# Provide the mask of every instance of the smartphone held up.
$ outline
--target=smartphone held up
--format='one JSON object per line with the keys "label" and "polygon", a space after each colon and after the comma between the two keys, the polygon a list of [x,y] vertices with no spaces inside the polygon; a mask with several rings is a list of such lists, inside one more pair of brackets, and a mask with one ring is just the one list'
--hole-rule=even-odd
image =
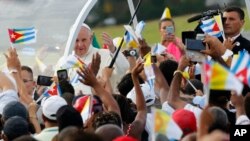
{"label": "smartphone held up", "polygon": [[39,75],[37,79],[37,85],[46,86],[50,86],[53,82],[52,77],[48,76]]}

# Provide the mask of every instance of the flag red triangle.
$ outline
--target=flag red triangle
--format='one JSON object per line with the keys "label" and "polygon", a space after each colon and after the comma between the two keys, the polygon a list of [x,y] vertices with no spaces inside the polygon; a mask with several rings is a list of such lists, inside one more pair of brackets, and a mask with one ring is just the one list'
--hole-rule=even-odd
{"label": "flag red triangle", "polygon": [[237,78],[238,78],[245,84],[249,83],[247,81],[247,68],[245,68],[236,74]]}
{"label": "flag red triangle", "polygon": [[215,31],[220,31],[218,24],[215,22],[215,23],[212,30]]}
{"label": "flag red triangle", "polygon": [[57,93],[57,86],[56,85],[52,87],[48,92],[51,96],[53,95],[57,95],[58,91]]}
{"label": "flag red triangle", "polygon": [[23,36],[24,35],[16,32],[12,29],[8,29],[10,40],[12,43],[16,43],[14,42],[19,38]]}

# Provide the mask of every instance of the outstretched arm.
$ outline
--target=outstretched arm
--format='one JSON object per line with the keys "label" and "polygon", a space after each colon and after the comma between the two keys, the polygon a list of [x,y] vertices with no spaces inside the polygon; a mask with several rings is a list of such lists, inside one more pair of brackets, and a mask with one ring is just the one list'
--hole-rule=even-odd
{"label": "outstretched arm", "polygon": [[162,104],[169,99],[166,98],[168,98],[169,88],[169,86],[165,78],[160,70],[156,65],[157,64],[154,64],[152,65],[155,73],[155,84],[158,89],[159,89],[160,99],[161,104]]}
{"label": "outstretched arm", "polygon": [[140,137],[145,127],[146,122],[147,112],[145,100],[139,81],[139,73],[143,70],[143,66],[142,61],[141,63],[137,63],[135,67],[133,69],[131,75],[132,73],[132,78],[134,85],[136,97],[136,103],[137,113],[136,117],[131,126],[131,132],[130,130],[129,135],[138,139],[140,139]]}
{"label": "outstretched arm", "polygon": [[173,109],[179,109],[184,108],[184,107],[187,103],[184,101],[180,99],[180,89],[182,77],[182,73],[187,66],[189,65],[190,59],[189,60],[186,56],[182,56],[179,63],[177,70],[175,71],[173,79],[171,83],[169,92],[168,99],[169,100],[168,103],[173,107],[175,108]]}
{"label": "outstretched arm", "polygon": [[16,81],[20,98],[20,101],[28,106],[33,100],[31,96],[32,95],[29,95],[27,91],[24,83],[21,77],[21,65],[20,61],[18,57],[18,55],[15,48],[9,48],[8,50],[8,54],[5,54],[5,55],[7,62],[7,66],[9,70],[12,70],[17,71],[12,73],[11,74]]}

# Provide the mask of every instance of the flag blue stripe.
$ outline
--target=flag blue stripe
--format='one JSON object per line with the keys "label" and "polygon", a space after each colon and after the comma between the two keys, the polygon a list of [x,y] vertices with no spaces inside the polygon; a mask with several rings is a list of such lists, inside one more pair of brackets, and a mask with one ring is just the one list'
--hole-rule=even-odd
{"label": "flag blue stripe", "polygon": [[35,38],[35,36],[30,36],[32,37],[23,38],[25,39],[16,40],[15,43],[21,43],[26,42],[32,40],[36,39]]}
{"label": "flag blue stripe", "polygon": [[214,24],[215,22],[216,21],[212,20],[207,23],[203,23],[204,26],[210,26]]}
{"label": "flag blue stripe", "polygon": [[212,35],[218,37],[222,36],[222,33],[220,32],[214,35]]}
{"label": "flag blue stripe", "polygon": [[235,74],[239,67],[244,57],[244,53],[241,51],[239,54],[239,56],[237,62],[235,64],[234,68],[232,68],[232,72]]}
{"label": "flag blue stripe", "polygon": [[45,92],[42,94],[46,97],[49,97],[50,96],[48,92],[49,91],[48,87]]}
{"label": "flag blue stripe", "polygon": [[33,31],[31,32],[26,32],[22,34],[25,36],[26,36],[34,34],[35,36],[35,32]]}
{"label": "flag blue stripe", "polygon": [[59,97],[60,96],[62,96],[62,92],[60,86],[61,85],[57,85],[57,89]]}
{"label": "flag blue stripe", "polygon": [[30,28],[14,28],[13,31],[18,32],[20,32],[30,30],[34,30],[36,28],[32,27]]}

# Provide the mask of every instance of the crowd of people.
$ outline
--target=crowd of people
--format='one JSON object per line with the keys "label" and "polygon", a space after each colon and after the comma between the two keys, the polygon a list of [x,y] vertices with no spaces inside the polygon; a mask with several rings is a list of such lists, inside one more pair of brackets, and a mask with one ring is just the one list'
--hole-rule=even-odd
{"label": "crowd of people", "polygon": [[[32,68],[28,66],[22,66],[15,48],[9,48],[5,55],[7,64],[8,72],[0,72],[0,88],[1,140],[8,141],[76,141],[84,140],[89,141],[150,141],[154,140],[161,141],[170,139],[158,136],[155,140],[154,125],[154,119],[152,111],[152,107],[156,107],[167,113],[179,127],[182,131],[181,141],[221,141],[230,140],[229,135],[230,127],[237,125],[250,125],[250,110],[248,106],[250,102],[249,87],[245,84],[242,94],[238,94],[234,91],[210,89],[210,93],[209,98],[203,89],[204,81],[201,73],[194,72],[199,69],[190,59],[186,54],[186,49],[181,40],[175,36],[175,24],[173,19],[168,18],[160,19],[159,26],[159,32],[161,36],[161,43],[166,49],[160,54],[156,54],[156,61],[151,64],[155,77],[153,87],[149,84],[144,68],[144,62],[143,58],[151,51],[151,47],[147,44],[146,39],[139,39],[138,56],[126,56],[121,52],[118,53],[114,66],[110,69],[108,66],[118,50],[114,44],[112,38],[106,33],[102,34],[103,42],[109,49],[100,49],[94,48],[92,44],[93,32],[87,24],[83,23],[77,37],[72,55],[82,60],[86,66],[72,69],[68,69],[68,79],[59,80],[54,76],[53,81],[60,86],[60,94],[51,96],[44,96],[44,86],[37,85]],[[244,25],[244,11],[238,7],[227,7],[223,13],[223,23],[225,38],[217,38],[209,35],[205,35],[203,42],[207,45],[206,49],[200,52],[210,57],[224,66],[229,68],[231,64],[233,55],[228,56],[226,60],[222,58],[226,51],[235,54],[242,50],[250,51],[250,41],[245,38],[241,35],[241,31]],[[77,84],[71,84],[69,79],[76,75],[80,76]],[[188,67],[189,83],[184,79],[183,74]],[[61,58],[55,66],[60,66],[65,62],[65,58]],[[92,105],[89,113],[84,112],[88,103]],[[168,33],[167,27],[172,27],[173,32]]]}

